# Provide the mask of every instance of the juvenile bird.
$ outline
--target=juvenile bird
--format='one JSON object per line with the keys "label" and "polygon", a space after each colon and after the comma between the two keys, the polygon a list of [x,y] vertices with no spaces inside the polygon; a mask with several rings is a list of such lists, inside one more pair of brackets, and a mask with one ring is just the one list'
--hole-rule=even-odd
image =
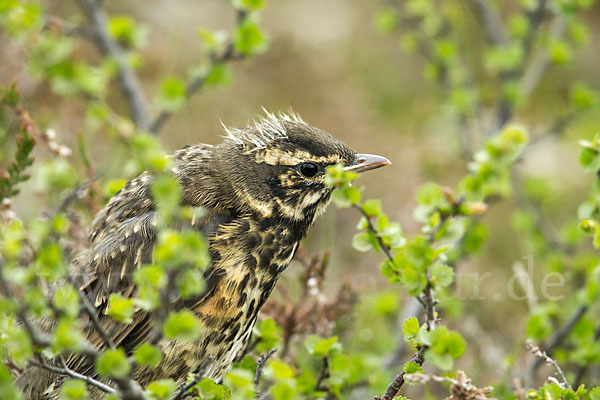
{"label": "juvenile bird", "polygon": [[[174,165],[172,172],[183,189],[182,204],[204,208],[205,214],[193,224],[203,234],[209,245],[211,264],[205,274],[206,289],[202,296],[184,302],[183,306],[191,310],[203,321],[204,329],[200,339],[192,343],[176,341],[160,343],[164,358],[155,369],[138,367],[133,376],[143,386],[154,380],[170,378],[180,383],[209,356],[213,357],[206,370],[206,376],[218,381],[239,352],[248,342],[259,311],[269,296],[282,271],[287,267],[316,216],[322,213],[329,202],[332,189],[324,184],[325,169],[340,162],[347,170],[362,172],[390,164],[384,157],[357,153],[327,133],[309,125],[295,114],[268,114],[253,126],[242,129],[226,129],[224,140],[216,146],[203,144],[185,147],[173,154]],[[125,297],[135,296],[137,290],[133,280],[133,271],[142,264],[151,262],[157,231],[154,223],[156,216],[155,204],[151,196],[152,174],[144,173],[131,181],[110,200],[94,220],[90,248],[79,257],[81,288],[97,312],[98,317],[115,344],[130,354],[141,344],[149,340],[153,330],[151,314],[140,310],[134,315],[132,324],[118,323],[105,315],[109,294],[118,293]],[[35,398],[45,398],[39,394],[56,392],[56,376],[40,369],[37,380],[48,381],[26,389]],[[94,375],[94,364],[83,357],[72,357],[68,363],[76,372]],[[101,350],[107,346],[90,327],[88,339]],[[100,392],[93,392],[93,398],[100,398]]]}

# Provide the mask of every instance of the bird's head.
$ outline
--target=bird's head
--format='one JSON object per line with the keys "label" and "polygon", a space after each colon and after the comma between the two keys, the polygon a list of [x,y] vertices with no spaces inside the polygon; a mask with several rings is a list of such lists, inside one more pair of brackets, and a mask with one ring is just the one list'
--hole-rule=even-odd
{"label": "bird's head", "polygon": [[315,216],[322,212],[329,201],[332,189],[324,184],[326,167],[341,163],[346,169],[361,172],[390,164],[389,160],[382,157],[357,153],[345,144],[324,131],[309,125],[295,114],[283,114],[275,115],[268,113],[266,117],[259,120],[251,127],[240,129],[225,128],[227,133],[224,141],[220,146],[222,151],[216,151],[220,168],[226,171],[225,178],[232,189],[232,194],[238,203],[265,217],[281,217],[297,222],[311,223]]}

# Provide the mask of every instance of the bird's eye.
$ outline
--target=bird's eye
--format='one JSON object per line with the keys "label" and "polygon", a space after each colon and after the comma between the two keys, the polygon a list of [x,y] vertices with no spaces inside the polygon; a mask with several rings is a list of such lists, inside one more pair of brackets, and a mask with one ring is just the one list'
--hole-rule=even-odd
{"label": "bird's eye", "polygon": [[313,177],[317,174],[319,169],[317,165],[313,163],[309,162],[305,162],[301,164],[300,163],[299,168],[300,172],[306,177]]}

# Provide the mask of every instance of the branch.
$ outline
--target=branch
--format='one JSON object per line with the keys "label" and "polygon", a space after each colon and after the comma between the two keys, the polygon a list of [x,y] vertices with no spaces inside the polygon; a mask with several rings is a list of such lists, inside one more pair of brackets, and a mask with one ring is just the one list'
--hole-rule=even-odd
{"label": "branch", "polygon": [[193,380],[180,388],[175,392],[171,398],[171,400],[177,400],[185,398],[189,394],[189,390],[203,379],[204,379],[207,367],[213,361],[214,357],[212,355],[208,355],[202,362],[198,369],[198,371],[195,375]]}
{"label": "branch", "polygon": [[558,249],[568,255],[573,253],[574,249],[569,246],[564,244],[557,236],[550,223],[539,208],[527,199],[527,197],[523,192],[521,187],[519,174],[514,168],[510,174],[510,181],[514,197],[518,204],[532,216],[534,220],[535,228],[540,234],[549,246],[554,249]]}
{"label": "branch", "polygon": [[[582,365],[577,368],[575,375],[574,385],[575,387],[579,387],[581,383],[581,381],[583,377],[587,371],[589,364],[587,365]],[[598,341],[600,338],[600,326],[599,324],[596,328],[594,336],[595,341]]]}
{"label": "branch", "polygon": [[268,360],[277,350],[276,348],[271,348],[268,352],[264,352],[261,354],[257,364],[254,381],[255,389],[255,398],[258,399],[260,398],[260,390],[259,385],[262,373],[262,371],[266,364]]}
{"label": "branch", "polygon": [[562,382],[563,383],[557,382],[561,387],[573,390],[567,379],[564,373],[556,361],[549,356],[542,349],[535,345],[533,341],[527,339],[526,345],[527,349],[539,359],[548,364],[552,365]]}
{"label": "branch", "polygon": [[321,386],[324,380],[330,377],[329,365],[329,361],[327,357],[323,357],[323,365],[320,372],[317,382],[316,382],[314,390],[317,391],[323,391],[328,392],[329,390],[330,389],[326,388],[321,387]]}
{"label": "branch", "polygon": [[489,0],[471,0],[483,22],[483,26],[490,41],[491,42],[496,45],[502,45],[506,43],[506,38],[504,30],[504,25],[501,16],[491,3]]}
{"label": "branch", "polygon": [[[523,60],[523,64],[515,69],[501,74],[500,78],[502,82],[512,79],[520,79],[519,85],[522,93],[528,95],[536,88],[540,81],[548,66],[548,57],[545,51],[533,60],[526,68],[527,62]],[[535,38],[547,14],[547,0],[538,0],[537,6],[531,12],[527,13],[529,24],[529,31],[527,35],[523,40],[523,54],[528,55],[532,54],[532,49]],[[504,98],[499,105],[497,113],[497,130],[500,130],[512,117],[514,113],[514,107]],[[550,31],[562,35],[563,28],[559,29],[553,22],[553,27]],[[556,16],[556,20],[560,21],[564,19],[560,16]]]}
{"label": "branch", "polygon": [[74,371],[67,367],[62,357],[60,360],[63,367],[58,367],[48,364],[40,359],[40,361],[30,360],[29,363],[30,365],[50,371],[57,374],[70,377],[76,379],[84,381],[87,385],[93,386],[106,393],[112,394],[116,393],[115,389],[101,382],[94,379],[89,376],[80,374]]}
{"label": "branch", "polygon": [[359,211],[366,220],[368,224],[367,228],[370,232],[374,234],[377,240],[379,245],[386,256],[389,260],[393,262],[393,256],[391,255],[390,248],[386,245],[378,234],[370,218],[365,212],[360,205],[355,204],[351,207],[353,207]]}
{"label": "branch", "polygon": [[397,331],[396,344],[392,354],[388,357],[385,363],[386,368],[391,368],[399,365],[404,357],[407,349],[406,341],[403,336],[401,327],[405,320],[421,313],[422,309],[421,303],[416,297],[411,297],[407,306],[404,307],[402,315],[398,319],[397,325],[398,327]]}
{"label": "branch", "polygon": [[115,344],[112,339],[108,333],[104,328],[100,322],[97,315],[97,310],[94,309],[88,299],[85,295],[83,291],[78,290],[79,296],[85,310],[91,320],[94,327],[96,331],[101,338],[104,342],[107,347],[112,349],[116,348]]}
{"label": "branch", "polygon": [[[538,52],[537,57],[533,59],[527,68],[523,71],[523,75],[519,84],[521,92],[526,98],[528,96],[533,92],[540,82],[543,76],[547,70],[550,64],[550,58],[547,51]],[[565,29],[565,19],[559,15],[552,21],[550,28],[550,37],[555,37],[559,38],[562,37]]]}
{"label": "branch", "polygon": [[[405,382],[405,376],[407,372],[403,371],[395,377],[391,384],[388,387],[384,396],[375,396],[375,400],[392,400],[397,394]],[[424,354],[428,347],[429,346],[423,346],[415,353],[410,361],[420,365],[424,364]]]}
{"label": "branch", "polygon": [[[238,60],[244,58],[244,55],[236,52],[232,41],[227,44],[225,51],[221,54],[211,58],[211,68],[219,64],[234,60]],[[185,96],[188,99],[205,85],[207,77],[211,74],[211,69],[209,71],[190,80],[186,85]],[[157,134],[164,125],[173,114],[173,111],[161,110],[159,114],[149,125],[148,131]]]}
{"label": "branch", "polygon": [[[541,349],[545,353],[551,355],[555,349],[562,344],[577,323],[585,314],[588,310],[588,305],[580,305],[575,311],[562,328],[556,331],[549,341],[547,346]],[[538,357],[529,367],[529,376],[533,377],[536,371],[544,361],[544,359]]]}
{"label": "branch", "polygon": [[126,53],[117,42],[112,39],[107,29],[108,17],[97,0],[78,0],[81,8],[85,13],[90,21],[94,35],[96,44],[103,54],[113,59],[117,65],[118,71],[118,83],[129,106],[132,119],[136,126],[141,129],[148,129],[150,122],[147,101],[137,75],[128,62]]}
{"label": "branch", "polygon": [[[426,317],[427,330],[431,331],[436,328],[437,320],[435,308],[437,301],[435,298],[433,288],[429,282],[423,291],[423,293],[418,298],[421,302],[424,308]],[[391,384],[388,387],[384,396],[375,396],[375,400],[392,400],[397,394],[405,382],[405,370],[395,377]],[[418,349],[417,353],[415,353],[410,361],[422,366],[424,362],[424,357],[425,351],[429,348],[427,345],[423,345]]]}

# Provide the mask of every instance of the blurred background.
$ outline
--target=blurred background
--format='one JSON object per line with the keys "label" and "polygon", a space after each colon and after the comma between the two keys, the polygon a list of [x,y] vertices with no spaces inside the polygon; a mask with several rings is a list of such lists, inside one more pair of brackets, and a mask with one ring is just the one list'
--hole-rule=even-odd
{"label": "blurred background", "polygon": [[[417,187],[430,180],[453,188],[467,171],[468,163],[461,155],[461,129],[437,82],[427,78],[426,60],[417,52],[405,52],[400,34],[382,35],[375,22],[383,1],[371,0],[270,0],[259,16],[261,27],[268,37],[269,49],[263,54],[233,63],[230,84],[203,89],[166,123],[159,140],[168,151],[193,143],[218,143],[223,133],[221,121],[227,126],[244,127],[265,110],[294,110],[309,123],[327,131],[360,152],[383,155],[391,160],[393,165],[367,174],[356,183],[364,188],[364,197],[380,198],[390,219],[400,222],[406,235],[418,233],[420,225],[413,217]],[[458,363],[480,384],[503,379],[503,366],[519,355],[519,341],[524,335],[528,310],[532,305],[526,300],[511,300],[507,289],[516,261],[528,266],[526,256],[534,254],[535,244],[520,235],[518,225],[526,217],[512,199],[492,204],[483,219],[488,235],[481,253],[460,263],[456,287],[464,301],[443,308],[442,317],[453,328],[459,330],[469,345],[467,353]],[[397,321],[402,318],[408,296],[381,276],[378,268],[383,256],[357,252],[350,245],[359,217],[354,210],[331,207],[311,231],[302,248],[309,255],[330,251],[330,260],[324,294],[334,293],[348,280],[359,292],[362,300],[351,320],[358,325],[357,336],[346,340],[348,348],[368,348],[382,355],[396,347]],[[230,3],[222,0],[120,1],[104,1],[109,16],[128,15],[147,27],[148,34],[138,73],[150,100],[159,90],[158,83],[164,76],[185,76],[202,51],[197,32],[199,28],[228,29],[234,26],[236,17]],[[578,139],[588,139],[600,131],[600,112],[593,111],[571,121],[561,135],[551,135],[530,148],[519,166],[527,194],[532,196],[557,236],[568,235],[579,204],[585,200],[594,177],[584,174],[578,163]],[[84,121],[86,105],[79,96],[56,96],[45,81],[36,78],[25,65],[28,51],[0,32],[0,82],[5,85],[15,78],[26,104],[42,127],[55,129],[58,141],[74,149],[78,147],[78,137],[85,139],[93,164],[107,169],[107,178],[121,178],[127,174],[127,152],[119,150],[104,132],[88,132]],[[511,120],[525,126],[533,137],[550,130],[553,120],[568,107],[569,86],[579,80],[600,90],[600,3],[583,14],[590,32],[587,44],[574,49],[569,65],[551,66],[527,104]],[[19,215],[34,217],[48,200],[45,178],[34,168],[32,180],[25,185],[14,206]],[[479,50],[485,32],[465,1],[466,16],[463,27],[467,55],[472,58],[483,57]],[[43,1],[47,13],[68,20],[85,20],[74,1]],[[76,47],[76,55],[91,60],[101,60],[94,46],[84,42]],[[108,101],[118,109],[127,110],[121,94],[113,84],[108,91]],[[534,282],[539,290],[538,268],[546,271],[548,260],[532,259]],[[294,286],[297,262],[286,273],[281,284]],[[471,147],[476,150],[483,144],[483,134],[471,130]],[[505,15],[518,7],[518,1],[497,2]],[[571,281],[554,293],[569,295]],[[42,160],[49,155],[38,149],[37,157]],[[74,165],[82,165],[74,151]],[[485,271],[492,274],[477,283]],[[402,361],[410,359],[410,349]],[[382,318],[370,317],[377,312]]]}

